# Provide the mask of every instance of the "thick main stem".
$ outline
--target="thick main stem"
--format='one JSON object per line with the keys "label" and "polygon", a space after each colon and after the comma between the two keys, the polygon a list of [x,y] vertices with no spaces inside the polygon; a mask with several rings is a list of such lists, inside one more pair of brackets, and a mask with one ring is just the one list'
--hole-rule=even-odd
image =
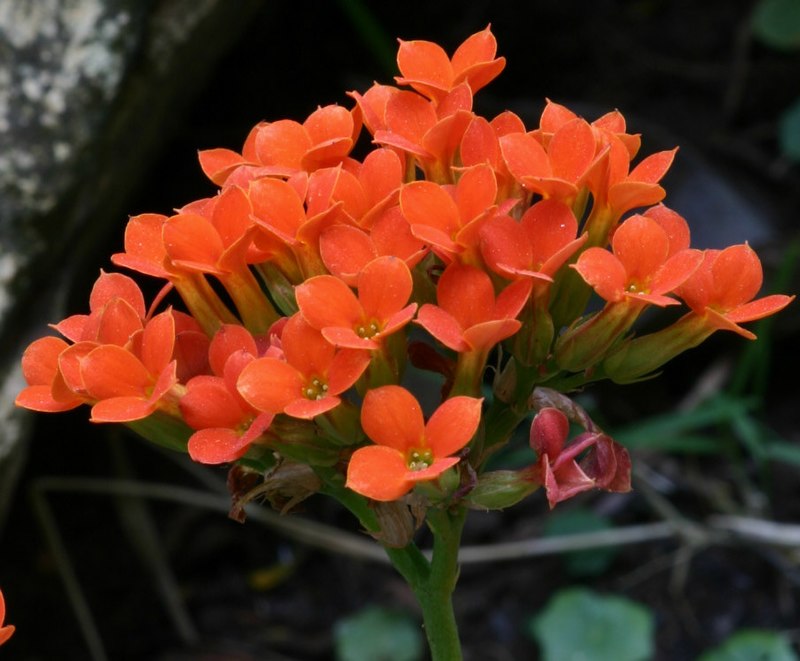
{"label": "thick main stem", "polygon": [[434,544],[429,573],[424,581],[412,587],[422,609],[424,626],[433,661],[461,661],[462,654],[457,624],[453,608],[452,597],[458,577],[458,551],[467,509],[462,508],[452,511],[433,508],[428,512],[428,523],[434,535]]}

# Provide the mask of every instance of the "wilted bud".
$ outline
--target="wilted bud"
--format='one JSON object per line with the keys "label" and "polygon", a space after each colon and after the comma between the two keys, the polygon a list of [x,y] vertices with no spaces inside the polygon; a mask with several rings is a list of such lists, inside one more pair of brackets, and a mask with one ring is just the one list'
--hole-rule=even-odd
{"label": "wilted bud", "polygon": [[370,534],[385,547],[394,548],[402,548],[406,546],[412,541],[415,531],[415,520],[408,505],[403,500],[386,502],[375,502],[373,508],[380,526],[380,531]]}
{"label": "wilted bud", "polygon": [[265,476],[262,483],[258,484],[258,475],[239,466],[234,466],[229,473],[228,486],[235,501],[228,516],[240,522],[244,520],[244,506],[255,499],[262,498],[268,500],[274,509],[284,514],[288,512],[298,504],[310,496],[318,492],[321,487],[321,481],[310,466],[292,461],[284,461]]}

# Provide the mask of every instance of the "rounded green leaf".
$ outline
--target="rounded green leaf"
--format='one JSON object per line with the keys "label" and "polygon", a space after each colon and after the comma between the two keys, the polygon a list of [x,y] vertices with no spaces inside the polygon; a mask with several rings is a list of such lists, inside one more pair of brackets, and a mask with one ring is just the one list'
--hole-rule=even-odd
{"label": "rounded green leaf", "polygon": [[753,32],[755,36],[768,46],[783,50],[791,50],[800,48],[800,3],[796,0],[762,0],[756,5],[753,16]]}
{"label": "rounded green leaf", "polygon": [[[782,113],[779,121],[779,142],[782,154],[794,162],[800,162],[800,99]],[[796,3],[800,8],[800,0]]]}
{"label": "rounded green leaf", "polygon": [[[556,511],[549,517],[544,529],[544,536],[550,537],[611,530],[613,526],[609,519],[586,509],[577,508],[560,512]],[[617,553],[617,547],[604,547],[564,553],[563,558],[565,569],[570,576],[577,577],[598,576],[608,569]]]}
{"label": "rounded green leaf", "polygon": [[794,652],[788,640],[782,635],[776,632],[760,630],[741,630],[730,637],[721,645],[714,649],[703,654],[697,661],[797,661],[798,657]]}
{"label": "rounded green leaf", "polygon": [[542,661],[643,661],[652,657],[653,653],[654,619],[652,613],[643,606],[621,597],[600,595],[584,588],[572,588],[559,591],[550,601],[544,610],[529,622],[529,632],[537,641],[542,649]]}
{"label": "rounded green leaf", "polygon": [[338,621],[335,627],[335,649],[337,661],[418,661],[423,658],[424,643],[419,625],[406,614],[377,607],[368,607],[347,618]]}

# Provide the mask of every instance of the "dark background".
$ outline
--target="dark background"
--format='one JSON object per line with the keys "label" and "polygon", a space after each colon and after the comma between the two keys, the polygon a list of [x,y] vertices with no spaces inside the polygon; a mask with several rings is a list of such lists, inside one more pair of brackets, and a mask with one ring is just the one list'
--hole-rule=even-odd
{"label": "dark background", "polygon": [[[643,155],[680,144],[681,150],[666,183],[669,203],[688,218],[699,248],[752,240],[771,275],[780,263],[788,242],[797,239],[796,221],[800,207],[800,169],[781,156],[777,136],[778,117],[800,94],[800,54],[778,52],[753,40],[749,21],[754,3],[719,0],[507,2],[265,2],[198,94],[177,105],[163,131],[163,144],[127,205],[128,213],[165,212],[215,191],[197,166],[196,149],[224,146],[238,150],[250,128],[260,120],[303,119],[320,104],[352,104],[344,92],[391,80],[396,38],[434,40],[450,52],[469,35],[490,23],[508,67],[500,77],[476,96],[476,110],[489,116],[510,107],[534,127],[546,97],[573,108],[591,120],[616,107],[628,118],[630,130],[643,133]],[[305,547],[254,523],[236,525],[220,513],[187,506],[75,492],[68,486],[46,496],[111,659],[332,659],[331,628],[339,618],[373,602],[415,612],[409,593],[389,568]],[[743,626],[798,631],[798,580],[770,550],[715,546],[692,555],[685,544],[669,539],[623,550],[606,573],[590,581],[570,578],[558,557],[465,567],[456,600],[467,655],[474,660],[536,658],[536,645],[525,633],[525,623],[559,587],[581,582],[646,603],[656,612],[658,659],[690,659]],[[91,427],[83,411],[37,418],[30,456],[4,533],[2,577],[11,621],[19,630],[0,654],[11,659],[86,659],[87,653],[59,575],[56,555],[44,539],[29,494],[43,492],[43,476],[94,476],[199,485],[185,469],[122,432]],[[659,381],[627,388],[603,384],[594,389],[610,432],[643,416],[671,411],[711,365],[737,363],[744,340],[714,337],[707,349],[677,360]],[[796,314],[781,315],[774,338],[775,362],[760,415],[785,438],[797,442]],[[170,619],[136,540],[143,537],[140,507],[147,509],[200,639],[184,639]],[[545,518],[540,496],[502,514],[475,514],[466,539],[472,544],[536,534]],[[752,470],[748,462],[647,453],[633,460],[672,475],[685,471],[708,478],[710,485],[726,484],[732,473]],[[797,469],[778,464],[760,495],[765,519],[797,520]],[[125,217],[121,217],[74,285],[71,310],[82,311],[98,267],[109,268],[108,255],[121,249]],[[636,494],[620,502],[587,495],[581,504],[613,511],[619,524],[657,519]],[[684,486],[673,504],[700,519],[714,509],[703,494]],[[328,503],[312,500],[303,507],[313,517],[353,530],[353,523]]]}

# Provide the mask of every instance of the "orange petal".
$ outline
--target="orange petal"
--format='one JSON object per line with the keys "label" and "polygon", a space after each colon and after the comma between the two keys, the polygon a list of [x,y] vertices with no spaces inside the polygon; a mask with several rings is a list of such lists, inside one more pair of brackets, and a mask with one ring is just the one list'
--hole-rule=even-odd
{"label": "orange petal", "polygon": [[340,349],[334,356],[327,372],[328,388],[328,395],[339,395],[354,385],[368,367],[371,357],[370,352],[359,349]]}
{"label": "orange petal", "polygon": [[670,246],[669,256],[681,250],[686,249],[690,247],[690,230],[687,222],[682,216],[673,210],[662,204],[659,204],[646,210],[643,215],[656,221],[667,234],[669,238]]}
{"label": "orange petal", "polygon": [[206,176],[214,183],[220,186],[224,184],[228,176],[232,170],[246,162],[241,155],[229,149],[221,148],[216,148],[198,151],[198,156],[201,168]]}
{"label": "orange petal", "polygon": [[295,288],[295,295],[298,306],[304,318],[310,325],[319,330],[329,327],[340,327],[353,328],[363,320],[365,312],[352,290],[341,279],[328,275],[321,275],[309,279]]}
{"label": "orange petal", "polygon": [[237,388],[242,397],[254,408],[260,411],[274,414],[281,413],[287,404],[301,396],[305,380],[302,374],[296,369],[287,363],[273,358],[261,358],[253,361],[242,370],[237,383]]}
{"label": "orange petal", "polygon": [[124,299],[115,299],[107,304],[101,314],[91,316],[85,331],[92,339],[96,339],[99,343],[125,346],[135,334],[142,330],[142,319],[137,312]]}
{"label": "orange petal", "polygon": [[407,390],[399,386],[390,385],[369,390],[364,397],[361,413],[362,428],[369,438],[379,445],[387,447],[403,453],[409,448],[421,446],[425,428],[422,411],[415,397]]}
{"label": "orange petal", "polygon": [[390,149],[379,148],[372,151],[366,157],[358,174],[358,178],[369,198],[370,206],[374,206],[392,193],[398,190],[403,180],[403,165],[397,154]]}
{"label": "orange petal", "polygon": [[420,309],[417,316],[416,323],[424,328],[434,337],[447,347],[459,352],[466,351],[471,348],[464,338],[464,330],[454,316],[439,307],[431,304],[425,304]]}
{"label": "orange petal", "polygon": [[482,399],[463,396],[457,396],[447,400],[432,414],[425,428],[426,440],[435,457],[446,457],[458,451],[468,443],[476,432],[480,422]]}
{"label": "orange petal", "polygon": [[575,113],[564,106],[547,99],[545,107],[540,118],[539,126],[541,131],[553,134],[563,125],[578,117]]}
{"label": "orange petal", "polygon": [[394,79],[399,84],[407,84],[430,98],[437,99],[440,92],[451,88],[453,81],[453,69],[449,58],[444,50],[438,45],[432,42],[419,40],[409,41],[400,40],[397,58],[398,67],[402,75]]}
{"label": "orange petal", "polygon": [[359,297],[365,316],[383,322],[406,305],[412,293],[413,283],[410,271],[404,261],[396,257],[384,256],[374,260],[365,266],[358,278],[358,289]]}
{"label": "orange petal", "polygon": [[532,254],[531,262],[525,265],[540,269],[552,276],[585,239],[575,246],[578,223],[571,209],[565,204],[556,200],[542,200],[532,206],[524,213],[520,223],[525,232]]}
{"label": "orange petal", "polygon": [[771,315],[781,310],[794,300],[795,296],[777,295],[770,295],[744,304],[726,314],[727,318],[736,323],[746,322],[761,319]]}
{"label": "orange petal", "polygon": [[131,396],[121,396],[101,400],[91,408],[91,421],[99,423],[112,423],[129,422],[146,418],[155,411],[155,405],[143,397]]}
{"label": "orange petal", "polygon": [[501,155],[498,137],[493,128],[485,118],[476,115],[470,123],[463,135],[459,151],[463,165],[467,167],[484,163],[488,164],[496,169],[500,163]]}
{"label": "orange petal", "polygon": [[591,247],[581,254],[574,267],[579,272],[581,276],[604,300],[612,302],[618,301],[622,298],[626,281],[626,271],[620,260],[606,250],[598,247]]}
{"label": "orange petal", "polygon": [[229,390],[221,377],[200,375],[190,380],[186,385],[188,392],[179,400],[180,409],[186,423],[195,430],[212,427],[220,427],[233,428],[240,424],[245,413],[235,395]]}
{"label": "orange petal", "polygon": [[761,288],[763,277],[761,263],[755,251],[746,244],[741,244],[728,247],[718,254],[711,267],[714,283],[714,290],[709,304],[726,311],[733,309],[753,299]]}
{"label": "orange petal", "polygon": [[389,132],[402,137],[414,144],[419,145],[427,132],[437,121],[436,112],[430,102],[414,93],[402,91],[389,97],[386,108],[386,124]]}
{"label": "orange petal", "polygon": [[338,406],[341,401],[338,397],[328,396],[318,400],[313,400],[302,397],[296,399],[289,403],[284,409],[284,413],[292,417],[309,420],[330,410]]}
{"label": "orange petal", "polygon": [[154,380],[141,361],[128,351],[115,345],[101,345],[86,355],[81,362],[80,371],[87,390],[93,397],[99,400],[115,397],[136,396],[140,397],[144,395],[147,388],[152,385]]}
{"label": "orange petal", "polygon": [[249,189],[249,195],[253,208],[254,215],[258,223],[274,230],[282,237],[294,238],[299,228],[306,221],[306,215],[302,200],[292,186],[284,181],[268,177],[264,177],[251,181]]}
{"label": "orange petal", "polygon": [[431,226],[450,236],[460,228],[460,215],[457,207],[453,199],[442,187],[435,183],[426,181],[417,181],[404,185],[400,192],[400,207],[404,216],[412,226],[417,225]]}
{"label": "orange petal", "polygon": [[493,318],[495,303],[494,289],[489,276],[478,268],[454,263],[447,268],[440,278],[437,287],[437,299],[440,307],[457,319],[462,328],[467,328],[481,322]]}
{"label": "orange petal", "polygon": [[295,169],[301,169],[301,160],[304,155],[312,146],[312,142],[305,127],[293,120],[278,120],[280,121],[262,124],[255,135],[254,146],[259,162],[265,165],[277,165]]}
{"label": "orange petal", "polygon": [[654,221],[644,216],[636,215],[624,221],[614,233],[612,242],[614,254],[624,266],[628,280],[643,281],[649,280],[665,262],[669,251],[669,239],[665,231]]}
{"label": "orange petal", "polygon": [[579,117],[568,122],[559,128],[553,136],[548,147],[548,152],[554,176],[576,184],[580,182],[594,159],[597,148],[593,131],[587,122]]}
{"label": "orange petal", "polygon": [[254,338],[244,327],[234,324],[223,324],[211,340],[208,351],[208,357],[211,368],[215,375],[222,376],[226,362],[230,356],[236,352],[243,351],[254,356],[258,355],[258,349]]}
{"label": "orange petal", "polygon": [[413,484],[408,478],[409,471],[406,465],[404,454],[393,448],[379,445],[359,448],[353,454],[348,465],[346,487],[366,497],[380,501],[392,501],[400,498],[412,488]]}
{"label": "orange petal", "polygon": [[342,106],[334,105],[329,105],[315,109],[303,124],[313,144],[319,144],[331,140],[342,138],[352,139],[354,122],[351,112]]}
{"label": "orange petal", "polygon": [[175,322],[170,309],[157,315],[150,320],[145,327],[141,337],[141,347],[139,355],[145,367],[153,374],[158,374],[173,358],[175,339]]}
{"label": "orange petal", "polygon": [[22,371],[27,383],[31,385],[45,385],[49,387],[52,383],[58,369],[58,357],[69,345],[62,339],[52,336],[48,336],[36,340],[25,349],[21,361]]}
{"label": "orange petal", "polygon": [[455,198],[463,224],[486,213],[494,205],[497,192],[497,184],[493,169],[487,165],[478,165],[463,172],[456,187]]}
{"label": "orange petal", "polygon": [[650,285],[650,293],[657,295],[666,294],[675,290],[689,278],[697,269],[703,261],[703,254],[700,250],[686,249],[673,254],[657,272]]}
{"label": "orange petal", "polygon": [[533,137],[526,133],[515,133],[502,136],[500,140],[501,151],[505,162],[512,176],[519,181],[526,177],[545,177],[551,175],[551,168],[549,158],[543,147]]}
{"label": "orange petal", "polygon": [[243,441],[243,436],[228,428],[208,428],[195,432],[188,440],[188,452],[193,461],[205,464],[219,464],[232,462],[241,457],[247,450],[250,444],[249,439]]}
{"label": "orange petal", "polygon": [[52,389],[50,385],[32,385],[24,388],[20,391],[15,400],[15,405],[20,407],[39,412],[48,412],[52,413],[68,411],[78,406],[83,403],[82,399],[74,395],[72,399],[56,399],[53,395]]}
{"label": "orange petal", "polygon": [[163,228],[163,237],[167,254],[173,262],[189,269],[204,272],[219,272],[217,264],[224,250],[224,246],[217,230],[209,220],[196,214],[179,214],[168,219]]}
{"label": "orange petal", "polygon": [[101,275],[95,283],[90,294],[89,302],[91,311],[100,310],[113,300],[117,298],[124,300],[129,304],[140,318],[144,318],[146,309],[143,295],[139,287],[133,279],[125,275],[101,271]]}
{"label": "orange petal", "polygon": [[252,208],[249,198],[243,189],[238,186],[229,186],[216,198],[212,215],[212,222],[222,240],[223,245],[229,247],[242,238],[253,224],[252,217]]}
{"label": "orange petal", "polygon": [[376,249],[368,234],[358,228],[347,225],[332,225],[321,232],[319,246],[323,262],[329,271],[350,286],[356,286],[358,274],[364,266],[378,256]]}
{"label": "orange petal", "polygon": [[518,320],[505,318],[486,321],[475,325],[465,330],[463,336],[472,351],[484,352],[488,351],[501,341],[515,334],[520,328],[522,324]]}
{"label": "orange petal", "polygon": [[166,256],[162,235],[163,225],[167,217],[160,214],[142,214],[130,218],[125,229],[125,252],[112,255],[111,260],[115,265],[131,269],[147,275],[164,278],[168,277],[168,273],[164,266],[164,260]]}
{"label": "orange petal", "polygon": [[[482,255],[487,265],[496,272],[507,277],[513,276],[516,271],[530,267],[533,260],[531,243],[525,235],[522,224],[507,215],[498,215],[488,220],[482,227],[480,233]],[[547,240],[546,236],[542,234],[542,240]]]}
{"label": "orange petal", "polygon": [[281,338],[282,347],[287,362],[308,378],[322,375],[327,372],[334,355],[334,348],[326,341],[318,330],[314,328],[299,313],[292,316],[286,323]]}
{"label": "orange petal", "polygon": [[671,150],[663,151],[652,154],[641,161],[630,173],[628,177],[630,181],[649,183],[654,184],[660,181],[665,175],[672,163],[677,152],[677,147]]}

